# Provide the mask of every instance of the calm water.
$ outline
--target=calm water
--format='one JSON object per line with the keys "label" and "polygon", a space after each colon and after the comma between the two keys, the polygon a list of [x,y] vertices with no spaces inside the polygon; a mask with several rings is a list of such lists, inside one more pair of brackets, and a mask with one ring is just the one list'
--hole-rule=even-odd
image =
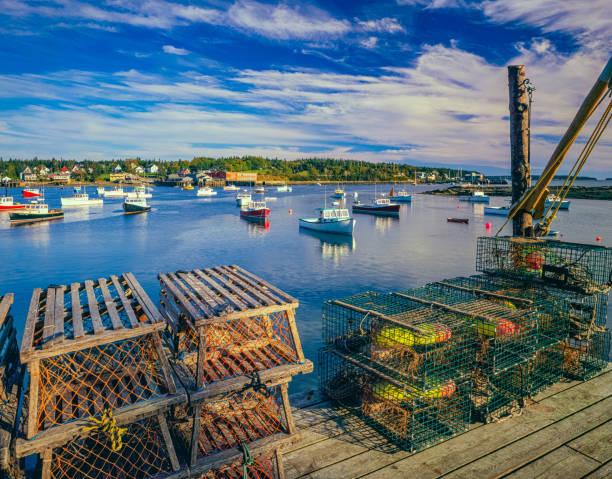
{"label": "calm water", "polygon": [[[320,310],[323,301],[347,296],[365,290],[394,290],[418,286],[431,281],[474,273],[475,241],[478,236],[494,234],[505,220],[494,216],[483,216],[483,205],[470,205],[451,198],[415,194],[412,204],[403,205],[399,219],[358,214],[354,238],[329,237],[298,230],[298,217],[314,215],[314,209],[323,206],[324,188],[315,186],[293,186],[293,193],[268,193],[278,199],[267,204],[272,210],[267,228],[240,220],[233,192],[220,192],[214,199],[196,198],[195,192],[159,187],[154,190],[150,214],[126,216],[122,214],[121,200],[109,199],[100,207],[66,209],[65,220],[29,226],[10,227],[7,213],[0,213],[0,257],[4,266],[0,282],[0,294],[15,292],[15,303],[12,310],[21,332],[33,288],[97,278],[128,271],[133,272],[149,295],[157,302],[159,288],[156,273],[236,263],[262,277],[301,300],[297,314],[298,326],[306,356],[316,363],[316,351],[320,345]],[[553,228],[562,232],[564,240],[591,243],[600,235],[602,244],[612,246],[611,202],[572,199],[570,212],[560,212]],[[50,207],[60,207],[60,196],[71,196],[72,189],[49,188],[45,192]],[[293,391],[316,386],[316,373],[295,378],[292,384]],[[361,201],[367,201],[374,193],[374,186],[346,186],[347,193],[358,192]],[[448,216],[470,217],[470,225],[446,223]],[[504,205],[504,198],[492,198],[491,205]],[[378,185],[378,192],[388,192],[391,187]],[[18,200],[21,191],[8,191]],[[485,226],[488,221],[493,226],[489,231]]]}

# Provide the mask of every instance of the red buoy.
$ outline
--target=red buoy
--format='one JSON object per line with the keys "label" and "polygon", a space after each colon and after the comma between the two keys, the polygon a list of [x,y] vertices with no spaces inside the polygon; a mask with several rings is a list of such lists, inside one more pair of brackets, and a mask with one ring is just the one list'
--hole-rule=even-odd
{"label": "red buoy", "polygon": [[601,239],[598,235],[598,237],[596,237],[596,241],[601,241]]}
{"label": "red buoy", "polygon": [[290,208],[289,212],[290,216],[292,214],[292,210]]}
{"label": "red buoy", "polygon": [[491,229],[491,224],[490,222],[486,222],[486,226],[485,224],[486,229]]}

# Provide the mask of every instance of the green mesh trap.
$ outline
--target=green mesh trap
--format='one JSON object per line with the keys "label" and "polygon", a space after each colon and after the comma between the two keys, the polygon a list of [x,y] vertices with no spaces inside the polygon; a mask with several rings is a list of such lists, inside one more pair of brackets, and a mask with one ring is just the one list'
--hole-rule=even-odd
{"label": "green mesh trap", "polygon": [[469,400],[470,381],[458,382],[449,380],[435,389],[424,391],[383,373],[362,362],[333,349],[324,349],[319,352],[320,382],[321,389],[327,396],[360,416],[364,421],[402,449],[416,451],[429,447],[466,431],[471,419],[471,408]]}
{"label": "green mesh trap", "polygon": [[533,239],[510,237],[480,237],[477,242],[476,271],[529,280],[535,280],[566,289],[573,289],[584,292],[595,292],[609,289],[612,284],[612,249],[600,246],[570,243],[553,240]]}
{"label": "green mesh trap", "polygon": [[570,339],[565,343],[564,352],[564,372],[567,377],[580,380],[588,380],[607,367],[610,356],[611,333],[609,329],[600,328],[600,330],[592,332],[588,339],[578,340]]}
{"label": "green mesh trap", "polygon": [[468,316],[438,309],[433,309],[423,303],[392,293],[362,293],[343,300],[326,302],[323,307],[323,341],[332,344],[341,351],[358,359],[375,361],[377,366],[401,377],[415,387],[426,390],[434,388],[450,379],[458,380],[468,375],[473,366],[474,352],[474,331]]}

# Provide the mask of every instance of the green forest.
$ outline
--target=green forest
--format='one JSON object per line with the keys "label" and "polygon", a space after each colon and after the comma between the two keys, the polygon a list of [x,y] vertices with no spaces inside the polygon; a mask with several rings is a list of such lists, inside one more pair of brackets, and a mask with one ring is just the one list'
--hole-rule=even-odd
{"label": "green forest", "polygon": [[123,172],[131,172],[138,165],[145,167],[155,164],[160,168],[156,175],[162,177],[186,168],[194,171],[214,169],[228,171],[257,172],[262,178],[281,179],[292,181],[390,181],[413,180],[415,172],[435,173],[438,179],[458,177],[459,169],[418,167],[405,164],[391,163],[377,163],[362,161],[312,158],[293,160],[272,159],[255,156],[220,158],[197,157],[191,160],[165,161],[142,160],[138,158],[118,160],[95,161],[89,160],[59,160],[54,158],[50,160],[40,159],[36,157],[30,160],[12,159],[0,159],[0,177],[18,178],[21,171],[28,167],[32,169],[45,165],[51,172],[59,172],[63,166],[71,170],[77,164],[80,168],[73,176],[90,181],[102,178],[112,172],[116,165],[120,165]]}

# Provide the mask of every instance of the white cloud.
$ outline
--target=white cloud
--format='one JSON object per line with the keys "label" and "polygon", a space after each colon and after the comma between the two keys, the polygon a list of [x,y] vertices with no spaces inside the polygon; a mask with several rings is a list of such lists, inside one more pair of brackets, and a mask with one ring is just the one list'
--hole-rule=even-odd
{"label": "white cloud", "polygon": [[184,55],[188,55],[189,51],[185,49],[175,47],[171,45],[163,45],[163,50],[165,53],[182,56]]}
{"label": "white cloud", "polygon": [[378,42],[378,38],[373,36],[367,38],[360,41],[360,43],[363,47],[368,49],[372,49],[376,47]]}
{"label": "white cloud", "polygon": [[384,32],[392,34],[405,31],[405,30],[396,18],[385,17],[385,18],[378,19],[365,21],[358,21],[358,25],[365,31],[374,32]]}
{"label": "white cloud", "polygon": [[280,40],[293,38],[306,39],[311,39],[323,36],[341,36],[351,29],[349,21],[333,19],[327,12],[314,7],[292,7],[283,3],[275,5],[265,4],[250,0],[239,0],[228,9],[228,18],[234,26],[258,33],[266,37]]}

